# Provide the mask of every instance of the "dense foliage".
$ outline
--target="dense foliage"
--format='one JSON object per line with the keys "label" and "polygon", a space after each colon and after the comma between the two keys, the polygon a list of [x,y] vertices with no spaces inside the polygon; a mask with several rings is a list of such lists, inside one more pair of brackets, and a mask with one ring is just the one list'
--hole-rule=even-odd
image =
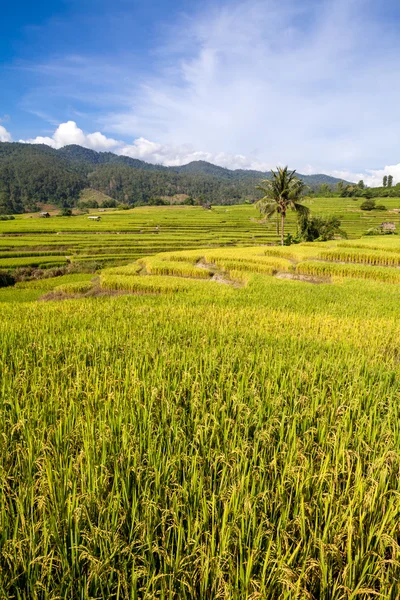
{"label": "dense foliage", "polygon": [[[38,203],[52,203],[62,207],[76,206],[83,188],[91,187],[112,197],[116,202],[135,206],[148,203],[152,198],[167,197],[184,194],[194,199],[194,203],[231,204],[253,201],[260,197],[255,187],[258,182],[270,174],[247,170],[230,170],[202,161],[196,161],[180,167],[167,167],[149,164],[139,160],[107,152],[101,153],[74,145],[55,150],[47,146],[16,143],[0,143],[0,214],[9,214],[35,210]],[[311,185],[316,185],[327,180],[333,183],[338,180],[322,175],[302,176]]]}
{"label": "dense foliage", "polygon": [[77,201],[80,191],[85,187],[85,177],[61,165],[58,160],[50,156],[28,155],[15,158],[11,156],[0,160],[0,214],[8,214],[19,213],[36,209],[37,203],[53,203],[63,206],[71,206]]}
{"label": "dense foliage", "polygon": [[299,231],[298,232],[298,238],[303,241],[316,241],[314,240],[325,241],[331,240],[336,236],[347,237],[347,234],[341,228],[341,221],[339,217],[335,216],[329,216],[325,217],[317,215],[312,215],[308,213],[304,214],[300,214],[298,220]]}

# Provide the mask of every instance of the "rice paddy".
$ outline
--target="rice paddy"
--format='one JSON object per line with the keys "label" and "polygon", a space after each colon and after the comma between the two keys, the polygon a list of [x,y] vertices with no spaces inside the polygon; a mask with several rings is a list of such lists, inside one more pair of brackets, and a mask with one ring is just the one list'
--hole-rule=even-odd
{"label": "rice paddy", "polygon": [[[276,243],[279,237],[276,232],[275,222],[261,222],[259,214],[253,205],[236,206],[216,206],[209,210],[198,207],[171,206],[167,207],[143,207],[124,211],[108,210],[92,213],[100,216],[100,221],[90,221],[87,214],[70,217],[59,217],[41,218],[36,214],[16,216],[15,220],[0,222],[0,268],[16,268],[20,266],[47,266],[51,262],[62,264],[94,260],[103,266],[125,263],[160,252],[224,246],[244,246]],[[343,228],[350,238],[359,238],[370,229],[376,228],[384,221],[392,221],[400,228],[400,207],[398,198],[385,198],[386,211],[376,211],[366,213],[360,209],[361,201],[349,198],[315,198],[304,200],[310,209],[317,214],[326,215],[334,214],[340,216]],[[289,212],[285,231],[294,234],[296,230],[295,214]]]}
{"label": "rice paddy", "polygon": [[[0,598],[173,600],[178,599],[274,600],[305,599],[346,600],[400,597],[400,391],[399,382],[400,296],[397,236],[382,236],[284,247],[268,246],[276,232],[251,219],[253,207],[241,206],[215,211],[193,211],[193,232],[183,231],[151,233],[138,251],[137,234],[33,234],[0,236],[2,252],[58,247],[70,262],[101,256],[124,256],[117,265],[107,259],[97,273],[77,273],[23,282],[0,290],[0,486]],[[3,225],[18,227],[18,219]]]}

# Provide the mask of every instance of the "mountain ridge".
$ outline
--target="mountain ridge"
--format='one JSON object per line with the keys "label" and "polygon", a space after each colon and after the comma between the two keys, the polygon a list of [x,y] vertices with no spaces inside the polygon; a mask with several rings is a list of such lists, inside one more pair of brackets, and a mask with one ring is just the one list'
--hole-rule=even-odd
{"label": "mountain ridge", "polygon": [[[255,177],[259,178],[271,176],[271,171],[262,171],[251,169],[232,169],[225,167],[203,160],[191,161],[183,165],[175,166],[167,166],[155,163],[149,163],[140,159],[133,158],[126,155],[118,155],[111,152],[105,152],[88,149],[78,145],[67,145],[55,151],[62,155],[71,157],[76,153],[82,154],[82,150],[87,151],[88,155],[107,158],[108,160],[101,159],[92,164],[106,164],[110,162],[149,170],[167,170],[182,173],[196,173],[200,172],[212,176],[217,175],[224,176],[228,178],[239,176],[244,177]],[[298,177],[307,182],[317,179],[316,184],[326,183],[334,185],[342,181],[346,184],[351,182],[321,173],[305,175],[297,172]]]}
{"label": "mountain ridge", "polygon": [[[56,149],[43,144],[28,144],[17,142],[0,142],[0,213],[7,214],[36,210],[39,204],[53,203],[63,207],[73,207],[79,202],[81,191],[86,188],[97,190],[111,197],[119,204],[134,206],[157,202],[176,195],[188,195],[188,202],[222,204],[233,204],[256,201],[261,193],[255,188],[261,180],[271,176],[270,172],[241,169],[232,170],[204,161],[193,161],[183,166],[167,166],[154,164],[126,156],[117,155],[111,152],[99,152],[76,145],[71,145]],[[334,186],[341,180],[324,174],[312,175],[299,175],[310,188],[316,190],[322,183]]]}

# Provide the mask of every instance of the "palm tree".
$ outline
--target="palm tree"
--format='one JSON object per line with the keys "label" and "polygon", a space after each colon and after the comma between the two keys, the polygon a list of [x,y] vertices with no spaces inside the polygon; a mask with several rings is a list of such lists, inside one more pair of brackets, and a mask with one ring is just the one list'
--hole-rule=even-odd
{"label": "palm tree", "polygon": [[299,200],[306,187],[303,181],[295,175],[296,171],[289,171],[287,166],[283,168],[277,167],[277,172],[271,171],[271,179],[265,180],[256,187],[264,193],[264,197],[257,202],[257,208],[268,218],[275,214],[281,222],[281,244],[284,245],[284,223],[287,211],[289,208],[295,211],[301,215],[307,215],[309,211],[307,207],[299,203]]}

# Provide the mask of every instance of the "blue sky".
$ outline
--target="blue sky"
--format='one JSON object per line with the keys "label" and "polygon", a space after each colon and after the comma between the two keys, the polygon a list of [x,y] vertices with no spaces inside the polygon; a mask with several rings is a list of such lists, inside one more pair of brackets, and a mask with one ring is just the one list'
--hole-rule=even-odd
{"label": "blue sky", "polygon": [[0,139],[44,142],[56,148],[68,143],[78,143],[99,150],[107,150],[165,164],[180,164],[201,158],[231,168],[268,168],[287,163],[301,172],[326,172],[353,179],[363,177],[371,184],[378,183],[383,173],[390,173],[400,181],[400,102],[400,3],[394,0],[209,0],[116,0],[112,3],[101,0],[42,0],[39,4],[27,0],[7,4],[7,12],[2,20],[0,40]]}

